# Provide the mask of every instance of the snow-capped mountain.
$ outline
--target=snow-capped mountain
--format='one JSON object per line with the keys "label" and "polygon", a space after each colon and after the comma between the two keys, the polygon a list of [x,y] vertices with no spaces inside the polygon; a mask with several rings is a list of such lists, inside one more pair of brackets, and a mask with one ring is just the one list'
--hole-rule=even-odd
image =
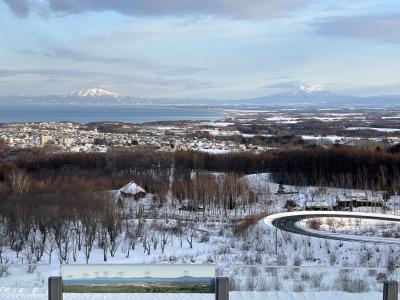
{"label": "snow-capped mountain", "polygon": [[339,94],[326,90],[322,89],[321,86],[315,85],[301,85],[297,87],[280,93],[279,93],[257,98],[249,99],[247,101],[248,104],[259,105],[289,105],[296,104],[309,105],[336,104],[341,104],[339,105],[354,103],[358,102],[362,98],[353,96]]}
{"label": "snow-capped mountain", "polygon": [[292,95],[307,94],[317,93],[322,92],[327,92],[319,85],[313,84],[315,85],[309,85],[301,84],[296,88],[287,92],[287,93]]}
{"label": "snow-capped mountain", "polygon": [[166,98],[142,98],[122,95],[99,88],[92,88],[64,95],[55,95],[33,96],[24,95],[14,96],[0,96],[0,104],[63,104],[86,105],[140,105],[163,106],[241,106],[269,107],[267,106],[328,106],[332,107],[343,106],[374,106],[379,105],[394,106],[400,106],[400,95],[360,97],[340,94],[326,90],[318,85],[311,85],[301,84],[283,92],[256,98],[235,100],[229,99],[224,100],[206,99]]}
{"label": "snow-capped mountain", "polygon": [[67,97],[111,97],[116,98],[122,96],[118,94],[113,92],[112,92],[99,88],[90,88],[88,89],[75,92],[68,94]]}

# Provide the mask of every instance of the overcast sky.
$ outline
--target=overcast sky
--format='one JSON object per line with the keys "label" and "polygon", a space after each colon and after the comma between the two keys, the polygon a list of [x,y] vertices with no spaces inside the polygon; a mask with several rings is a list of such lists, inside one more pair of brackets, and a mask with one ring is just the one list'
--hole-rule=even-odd
{"label": "overcast sky", "polygon": [[237,98],[261,96],[283,91],[303,84],[354,95],[400,94],[400,0],[162,0],[0,0],[0,94],[63,94],[91,87],[100,87],[122,94],[143,97]]}

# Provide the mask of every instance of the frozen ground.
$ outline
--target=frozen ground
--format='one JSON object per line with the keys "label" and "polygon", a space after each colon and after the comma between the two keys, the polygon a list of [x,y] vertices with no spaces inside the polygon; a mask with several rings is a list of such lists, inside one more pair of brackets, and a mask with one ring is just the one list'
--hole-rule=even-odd
{"label": "frozen ground", "polygon": [[[274,290],[275,280],[272,272],[267,268],[256,269],[251,267],[239,269],[229,268],[235,265],[277,266],[281,265],[294,266],[316,266],[321,270],[326,270],[330,267],[356,267],[383,268],[379,271],[375,270],[367,271],[361,278],[369,284],[361,289],[360,293],[352,294],[350,299],[376,299],[374,291],[381,288],[381,284],[376,285],[377,279],[387,273],[387,268],[400,260],[400,249],[383,245],[365,244],[327,240],[307,237],[276,231],[261,221],[256,222],[262,215],[256,216],[255,220],[242,222],[246,216],[264,212],[274,213],[287,211],[286,204],[292,201],[295,205],[291,210],[303,210],[308,202],[334,204],[338,197],[348,197],[355,193],[363,193],[368,197],[382,197],[382,193],[367,191],[313,187],[280,186],[270,181],[268,174],[252,174],[244,177],[249,183],[258,198],[256,203],[229,213],[225,216],[211,212],[204,216],[197,214],[186,215],[182,212],[169,210],[164,213],[170,217],[166,220],[162,219],[145,219],[147,227],[155,222],[167,227],[177,224],[175,218],[192,218],[196,225],[192,248],[185,239],[175,234],[169,236],[164,252],[158,247],[152,249],[150,253],[144,252],[142,242],[138,241],[135,248],[127,255],[127,245],[123,233],[119,238],[119,246],[114,256],[108,255],[108,262],[103,262],[103,251],[95,244],[88,263],[121,263],[129,264],[150,263],[174,264],[178,263],[189,264],[197,264],[212,263],[220,267],[219,275],[230,276],[232,283],[232,289],[236,291],[259,290],[259,294],[233,292],[230,299],[265,299],[271,295],[276,299],[315,299],[316,292],[321,293],[321,289],[313,276],[285,273],[279,277],[282,282],[289,283],[291,289],[279,293]],[[28,273],[25,265],[18,271],[10,271],[11,275],[0,277],[0,300],[23,299],[42,299],[47,289],[47,274],[55,272],[48,271]],[[26,259],[22,251],[17,258],[16,253],[4,247],[3,255],[8,257],[10,263],[25,263]],[[334,285],[328,286],[329,281],[333,284],[341,277],[337,274],[324,285],[326,300],[336,295],[334,299],[338,299],[337,293],[331,289],[338,289]],[[400,197],[395,196],[389,199],[387,213],[397,213]],[[152,209],[151,196],[132,203],[132,210],[137,204],[146,209]],[[69,263],[85,263],[84,252],[78,251],[75,262],[71,255]],[[95,295],[66,295],[64,299],[103,299],[101,298],[89,298]],[[59,269],[57,253],[55,250],[52,254],[52,264]],[[149,228],[148,235],[159,237],[159,231]],[[40,263],[48,264],[50,257],[46,252]],[[347,299],[346,287],[342,290],[340,299]],[[368,209],[373,212],[382,212],[381,208]],[[207,299],[205,295],[199,295],[200,299]],[[195,300],[197,296],[192,295],[190,299]],[[294,293],[294,289],[304,291]],[[121,299],[114,295],[113,300]],[[327,279],[328,275],[319,275]],[[146,299],[146,294],[139,299]],[[71,297],[88,297],[86,298],[69,298]],[[177,299],[184,300],[183,296]]]}
{"label": "frozen ground", "polygon": [[381,220],[365,219],[355,217],[351,218],[324,217],[320,218],[313,218],[301,221],[298,223],[302,226],[308,227],[317,225],[319,230],[331,232],[364,236],[375,237],[398,238],[400,234],[400,223],[398,222],[385,221]]}
{"label": "frozen ground", "polygon": [[[373,235],[374,236],[369,235],[355,234],[351,232],[347,234],[343,231],[338,231],[334,230],[340,225],[335,224],[348,219],[366,219],[366,221],[372,221],[389,222],[391,228],[396,229],[400,221],[400,217],[397,216],[374,213],[356,212],[332,211],[298,211],[294,212],[281,213],[268,216],[263,220],[270,226],[276,226],[288,232],[294,233],[307,236],[343,241],[350,241],[380,244],[396,247],[400,245],[400,240],[396,238]],[[328,222],[328,229],[322,230],[321,229],[322,224],[325,228]]]}

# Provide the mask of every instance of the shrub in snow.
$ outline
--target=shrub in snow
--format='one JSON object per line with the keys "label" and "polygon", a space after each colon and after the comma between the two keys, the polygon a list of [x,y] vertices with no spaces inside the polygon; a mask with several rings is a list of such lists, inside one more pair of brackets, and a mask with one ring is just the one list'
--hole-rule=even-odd
{"label": "shrub in snow", "polygon": [[172,263],[178,262],[176,261],[178,260],[177,257],[175,255],[171,255],[170,257],[169,255],[168,261]]}
{"label": "shrub in snow", "polygon": [[350,273],[350,270],[341,270],[339,274],[339,276],[335,282],[335,287],[337,290],[352,293],[362,293],[370,291],[369,282],[364,279],[361,279],[356,276],[352,277]]}
{"label": "shrub in snow", "polygon": [[337,256],[335,252],[330,252],[329,255],[329,261],[331,266],[335,265],[337,262]]}
{"label": "shrub in snow", "polygon": [[294,283],[293,287],[293,291],[299,293],[304,292],[305,288],[303,283]]}
{"label": "shrub in snow", "polygon": [[387,280],[388,278],[387,279],[387,274],[382,272],[380,272],[376,275],[376,279],[378,282],[382,282]]}
{"label": "shrub in snow", "polygon": [[321,224],[322,226],[322,221],[318,218],[313,218],[307,221],[307,226],[312,229],[316,230],[320,230]]}
{"label": "shrub in snow", "polygon": [[322,273],[318,273],[320,274],[312,274],[310,279],[311,285],[314,288],[320,288],[321,286],[321,285],[323,278],[324,274]]}
{"label": "shrub in snow", "polygon": [[293,265],[296,266],[301,266],[302,264],[302,258],[300,256],[296,255],[293,261]]}
{"label": "shrub in snow", "polygon": [[9,270],[9,266],[7,265],[0,264],[0,278],[2,278],[6,277],[10,275],[8,271]]}
{"label": "shrub in snow", "polygon": [[260,291],[267,291],[271,290],[271,287],[268,282],[264,276],[260,276],[262,277],[258,277],[258,284],[257,284],[259,292]]}
{"label": "shrub in snow", "polygon": [[256,287],[254,278],[250,277],[247,277],[246,280],[246,288],[245,286],[246,291],[251,291],[255,290]]}
{"label": "shrub in snow", "polygon": [[199,241],[203,243],[205,243],[209,242],[210,238],[210,236],[208,232],[204,232],[206,233],[201,234],[200,239]]}
{"label": "shrub in snow", "polygon": [[287,264],[287,258],[285,254],[279,254],[277,258],[277,265],[282,266],[286,266]]}
{"label": "shrub in snow", "polygon": [[282,284],[279,278],[278,277],[274,277],[271,282],[272,284],[273,289],[276,291],[280,291],[282,288]]}
{"label": "shrub in snow", "polygon": [[311,277],[310,275],[311,274],[306,271],[303,271],[302,273],[301,271],[300,278],[302,281],[309,281]]}
{"label": "shrub in snow", "polygon": [[388,271],[390,272],[394,272],[396,269],[396,260],[394,256],[393,255],[389,255],[389,257],[387,259],[387,264],[386,266]]}

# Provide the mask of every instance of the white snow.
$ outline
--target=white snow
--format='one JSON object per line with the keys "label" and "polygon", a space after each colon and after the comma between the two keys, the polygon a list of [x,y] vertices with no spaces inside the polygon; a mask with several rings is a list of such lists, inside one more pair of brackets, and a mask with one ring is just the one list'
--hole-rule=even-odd
{"label": "white snow", "polygon": [[235,124],[236,123],[226,122],[204,122],[199,125],[202,125],[216,127],[225,127],[230,126]]}
{"label": "white snow", "polygon": [[383,128],[365,127],[349,127],[345,129],[350,131],[355,130],[372,130],[380,132],[385,132],[389,133],[398,132],[400,131],[400,129],[396,128]]}
{"label": "white snow", "polygon": [[[192,248],[184,241],[182,247],[178,236],[171,235],[163,254],[159,248],[152,250],[151,254],[144,253],[140,241],[127,258],[123,232],[119,240],[120,246],[114,257],[108,257],[108,263],[119,263],[136,264],[140,263],[157,264],[198,264],[215,263],[221,270],[219,275],[232,277],[237,290],[263,290],[256,293],[242,292],[231,292],[231,299],[237,300],[258,299],[314,299],[318,298],[335,299],[378,299],[377,286],[381,287],[380,283],[376,283],[376,275],[386,270],[387,259],[391,256],[391,248],[386,245],[363,244],[348,242],[332,241],[281,232],[275,238],[275,231],[262,220],[253,224],[238,235],[231,233],[238,221],[249,215],[266,212],[270,213],[285,211],[284,205],[289,199],[296,203],[296,209],[304,209],[308,203],[334,204],[338,196],[347,195],[358,195],[362,192],[368,196],[375,195],[381,196],[382,192],[362,191],[358,190],[304,186],[304,187],[284,185],[284,193],[278,194],[279,185],[271,181],[270,174],[264,173],[244,176],[258,198],[255,204],[246,204],[245,211],[238,207],[237,211],[229,211],[226,217],[215,211],[206,212],[206,217],[195,213],[175,210],[165,208],[166,220],[146,218],[146,229],[154,222],[160,222],[169,228],[174,226],[178,218],[190,218],[196,222],[198,236],[194,239]],[[20,273],[0,279],[0,300],[45,299],[47,275],[43,271],[40,276],[36,273],[29,275],[22,269]],[[308,281],[303,292],[293,292],[293,285],[299,283],[304,284],[298,276],[290,277],[293,272],[289,270],[281,275],[280,280],[291,284],[283,286],[280,292],[262,289],[266,279],[273,280],[272,273],[267,266],[282,264],[290,266],[294,264],[297,258],[302,266],[314,266],[325,273],[326,282],[321,290],[312,290]],[[364,277],[368,279],[371,287],[367,293],[351,294],[336,291],[334,286],[330,285],[330,291],[326,290],[326,285],[334,283],[339,271],[335,272],[335,279],[331,275],[333,268],[338,266],[355,267],[361,266],[375,269],[365,269]],[[137,295],[93,295],[65,294],[65,300],[96,299],[139,299]],[[145,198],[129,202],[133,212],[140,206],[144,208],[146,212],[154,207],[154,203],[150,194]],[[102,263],[102,250],[95,244],[89,263]],[[140,299],[176,299],[177,295],[140,295]],[[6,254],[12,262],[22,262],[24,253],[17,259],[15,253],[7,247]],[[214,295],[187,295],[179,295],[179,299],[208,299]],[[400,196],[395,196],[389,199],[391,209],[400,203]],[[71,257],[69,263],[84,263],[84,252],[77,253],[77,261],[73,262]],[[251,267],[244,268],[244,264],[257,265],[260,269],[254,272]],[[241,266],[236,270],[232,271],[228,268],[236,264]],[[58,262],[56,250],[53,254],[53,263]],[[46,253],[40,262],[48,262],[49,258]],[[372,253],[368,260],[362,260],[367,253]],[[207,240],[201,241],[204,236],[208,236]],[[357,216],[367,214],[358,212]],[[137,222],[136,218],[128,221]],[[146,201],[147,205],[143,205],[142,201]],[[314,214],[307,210],[306,214]],[[275,253],[277,245],[278,255]],[[33,285],[40,282],[39,286]],[[381,214],[370,214],[376,216]]]}
{"label": "white snow", "polygon": [[[389,218],[393,221],[397,221],[400,222],[400,216],[396,216],[377,213],[353,212],[331,211],[297,211],[295,212],[290,212],[280,213],[268,216],[264,220],[267,225],[273,226],[273,221],[284,217],[297,216],[308,216],[310,215],[314,217],[325,217],[330,215],[334,217],[342,216],[345,218],[353,218],[362,217],[366,218],[371,217],[381,219],[383,220]],[[344,239],[355,238],[355,236],[350,234],[338,233],[318,230],[312,229],[303,225],[303,223],[296,223],[295,226],[307,232],[313,233],[317,233],[322,234],[327,237],[343,238]],[[357,240],[362,240],[366,242],[377,243],[382,243],[394,245],[400,245],[400,240],[395,238],[388,238],[373,236],[357,236]]]}
{"label": "white snow", "polygon": [[272,117],[264,118],[266,121],[270,121],[282,123],[287,124],[295,124],[299,122],[299,118],[294,117],[282,116],[277,115]]}
{"label": "white snow", "polygon": [[264,219],[265,223],[271,225],[274,220],[284,217],[295,216],[306,216],[311,215],[314,217],[319,217],[325,215],[330,215],[334,216],[341,215],[344,217],[352,217],[354,218],[361,217],[388,218],[392,219],[394,221],[400,221],[400,216],[390,215],[377,213],[355,212],[332,211],[296,211],[294,212],[285,212],[274,214],[269,216]]}
{"label": "white snow", "polygon": [[320,84],[301,84],[301,85],[297,87],[298,92],[299,91],[302,91],[307,93],[311,93],[320,91],[324,91],[324,90]]}
{"label": "white snow", "polygon": [[88,88],[90,89],[74,92],[69,94],[68,96],[88,97],[113,97],[115,98],[121,95],[115,93],[99,88]]}
{"label": "white snow", "polygon": [[345,142],[353,140],[359,140],[362,138],[356,137],[337,136],[335,135],[320,136],[306,135],[302,135],[302,138],[305,140],[318,140],[323,141],[325,140],[331,142]]}
{"label": "white snow", "polygon": [[314,300],[318,299],[331,300],[373,300],[377,300],[382,298],[382,293],[378,292],[356,293],[350,293],[333,291],[315,292],[283,292],[276,291],[272,292],[230,292],[230,299],[233,300],[299,300]]}
{"label": "white snow", "polygon": [[145,193],[145,190],[141,187],[137,185],[133,180],[126,185],[117,191],[122,192],[126,194],[135,195],[141,192],[144,193]]}
{"label": "white snow", "polygon": [[344,117],[313,117],[312,119],[318,120],[323,122],[327,122],[338,121],[344,119]]}
{"label": "white snow", "polygon": [[199,148],[198,151],[212,154],[226,154],[232,152],[231,150],[221,149],[211,149]]}

